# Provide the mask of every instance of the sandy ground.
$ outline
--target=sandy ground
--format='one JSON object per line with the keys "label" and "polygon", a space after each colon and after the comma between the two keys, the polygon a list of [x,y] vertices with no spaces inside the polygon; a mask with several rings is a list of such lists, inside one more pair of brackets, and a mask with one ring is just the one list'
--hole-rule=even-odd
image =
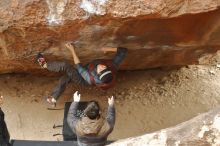
{"label": "sandy ground", "polygon": [[[81,97],[83,101],[92,100],[98,100],[104,110],[107,106],[107,97],[115,96],[116,100],[117,116],[116,125],[114,130],[110,137],[113,140],[140,135],[146,133],[173,126],[184,121],[186,121],[195,116],[208,110],[220,105],[220,69],[216,66],[189,66],[174,70],[163,70],[159,69],[140,71],[128,71],[119,73],[117,81],[118,83],[116,87],[108,91],[104,91],[91,87],[78,87],[70,83],[66,90],[58,102],[58,107],[62,108],[65,101],[72,101],[72,94],[77,90],[82,94]],[[2,108],[6,115],[6,120],[12,139],[41,140],[62,140],[62,136],[53,137],[52,135],[56,133],[61,133],[61,128],[55,129],[51,128],[55,124],[62,124],[63,116],[63,110],[55,111],[51,111],[47,110],[48,105],[46,103],[44,97],[46,97],[57,83],[58,81],[58,77],[40,77],[28,75],[14,74],[15,75],[0,75],[0,94],[5,97],[5,102]]]}

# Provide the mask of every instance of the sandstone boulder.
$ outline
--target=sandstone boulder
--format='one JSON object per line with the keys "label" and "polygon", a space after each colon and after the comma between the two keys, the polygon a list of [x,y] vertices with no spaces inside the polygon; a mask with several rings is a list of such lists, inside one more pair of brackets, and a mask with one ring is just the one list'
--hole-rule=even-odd
{"label": "sandstone boulder", "polygon": [[113,47],[121,46],[129,48],[129,52],[127,57],[123,63],[120,69],[131,70],[142,69],[167,66],[210,63],[208,62],[219,49],[220,41],[220,8],[219,10],[220,0],[208,0],[204,1],[198,0],[127,0],[29,0],[0,0],[0,7],[0,73],[21,72],[37,72],[41,71],[35,60],[35,56],[39,51],[44,53],[49,60],[64,60],[72,62],[71,54],[62,46],[65,42],[70,41],[74,43],[80,58],[85,63],[95,58],[109,58],[114,54],[103,54],[99,49],[104,46]]}
{"label": "sandstone boulder", "polygon": [[125,139],[111,144],[108,146],[219,146],[220,144],[220,108],[217,108],[207,113],[202,114],[190,120],[180,124],[174,127],[169,128],[156,132],[137,137]]}

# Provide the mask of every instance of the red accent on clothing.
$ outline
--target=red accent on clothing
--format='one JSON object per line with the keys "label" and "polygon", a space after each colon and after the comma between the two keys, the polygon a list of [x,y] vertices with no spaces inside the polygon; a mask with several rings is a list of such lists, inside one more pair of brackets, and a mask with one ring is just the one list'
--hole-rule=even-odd
{"label": "red accent on clothing", "polygon": [[38,61],[41,67],[42,66],[46,63],[46,62],[45,58],[39,58]]}
{"label": "red accent on clothing", "polygon": [[99,63],[100,64],[106,65],[111,71],[112,73],[113,78],[111,82],[107,83],[104,83],[96,84],[94,77],[92,74],[92,72],[95,68],[95,65],[93,63],[89,64],[89,72],[91,83],[99,88],[104,89],[102,90],[106,90],[114,86],[116,81],[116,74],[117,72],[115,67],[112,62],[112,60],[107,60],[101,59]]}

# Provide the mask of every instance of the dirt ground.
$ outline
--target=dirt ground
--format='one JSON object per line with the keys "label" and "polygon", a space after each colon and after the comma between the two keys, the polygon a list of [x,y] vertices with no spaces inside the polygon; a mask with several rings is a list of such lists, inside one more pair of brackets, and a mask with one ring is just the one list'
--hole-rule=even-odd
{"label": "dirt ground", "polygon": [[[100,90],[93,87],[80,87],[70,84],[58,102],[58,107],[61,108],[64,106],[64,102],[68,101],[72,101],[72,95],[77,89],[81,94],[81,99],[85,101],[90,100],[98,100],[104,110],[107,106],[107,97],[115,96],[116,100],[117,115],[116,124],[113,132],[109,138],[113,140],[140,135],[176,125],[210,109],[220,105],[220,69],[218,65],[208,66],[189,66],[174,70],[165,70],[159,69],[140,71],[126,71],[118,73],[117,86],[111,90],[105,91]],[[43,77],[20,74],[9,74],[0,76],[0,94],[5,97],[5,102],[2,108],[6,115],[6,120],[12,139],[41,140],[62,140],[62,136],[53,137],[52,135],[56,133],[61,133],[61,128],[55,129],[52,128],[54,124],[62,124],[63,116],[63,110],[53,111],[47,110],[48,106],[45,101],[45,97],[49,94],[58,81],[58,77]]]}

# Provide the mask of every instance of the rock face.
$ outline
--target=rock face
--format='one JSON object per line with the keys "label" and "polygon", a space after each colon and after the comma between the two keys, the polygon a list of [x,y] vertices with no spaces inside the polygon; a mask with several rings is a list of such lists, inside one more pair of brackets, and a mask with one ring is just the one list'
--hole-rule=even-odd
{"label": "rock face", "polygon": [[85,63],[95,58],[110,57],[114,54],[105,55],[98,49],[104,46],[113,47],[122,46],[130,49],[127,56],[120,69],[130,70],[151,68],[163,66],[183,65],[192,64],[201,64],[208,63],[210,59],[220,48],[220,8],[219,10],[220,0],[208,0],[204,1],[198,0],[128,0],[30,0],[0,0],[0,7],[0,73],[17,72],[37,72],[41,71],[34,60],[35,56],[39,51],[43,52],[49,60],[72,60],[71,56],[67,49],[63,48],[63,43],[70,41],[74,43],[80,58]]}
{"label": "rock face", "polygon": [[220,108],[216,108],[216,109],[204,114],[202,114],[186,122],[180,124],[174,127],[162,130],[154,133],[148,134],[141,136],[118,141],[108,146],[219,146],[220,144]]}

